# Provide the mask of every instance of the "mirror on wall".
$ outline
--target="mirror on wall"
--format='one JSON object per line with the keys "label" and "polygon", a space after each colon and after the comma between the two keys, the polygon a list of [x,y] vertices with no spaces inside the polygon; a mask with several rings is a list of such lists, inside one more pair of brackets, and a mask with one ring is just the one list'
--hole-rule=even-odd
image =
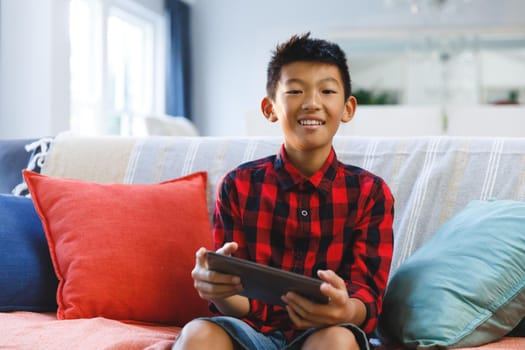
{"label": "mirror on wall", "polygon": [[525,29],[491,30],[486,31],[466,30],[437,29],[412,31],[390,30],[359,32],[337,33],[334,38],[343,48],[347,54],[352,76],[354,91],[361,104],[442,105],[525,104]]}
{"label": "mirror on wall", "polygon": [[359,107],[353,122],[341,127],[341,134],[381,136],[443,135],[470,136],[502,136],[525,137],[525,28],[473,30],[469,29],[434,28],[425,30],[407,30],[343,31],[334,34],[333,38],[346,52],[352,77],[353,93],[357,98]]}

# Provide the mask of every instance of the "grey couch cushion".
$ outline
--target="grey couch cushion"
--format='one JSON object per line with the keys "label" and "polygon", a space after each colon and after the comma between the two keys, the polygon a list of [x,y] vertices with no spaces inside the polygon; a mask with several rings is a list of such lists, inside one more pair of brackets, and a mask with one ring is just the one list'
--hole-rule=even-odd
{"label": "grey couch cushion", "polygon": [[24,147],[35,140],[31,139],[5,139],[0,141],[0,193],[10,193],[16,185],[22,182],[22,169],[26,168],[32,153],[26,151]]}

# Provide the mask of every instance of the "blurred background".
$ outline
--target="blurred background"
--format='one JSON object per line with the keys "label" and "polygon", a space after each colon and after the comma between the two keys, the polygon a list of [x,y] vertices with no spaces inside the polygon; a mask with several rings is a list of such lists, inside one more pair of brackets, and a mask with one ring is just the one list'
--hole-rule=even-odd
{"label": "blurred background", "polygon": [[66,129],[89,134],[142,135],[152,134],[232,136],[257,135],[280,135],[279,125],[266,122],[259,110],[260,99],[265,95],[266,66],[274,46],[295,34],[310,31],[313,36],[337,42],[346,51],[353,82],[353,91],[359,103],[355,120],[341,127],[339,134],[371,136],[454,135],[479,136],[525,136],[525,0],[324,0],[186,0],[0,0],[0,138],[51,136]]}

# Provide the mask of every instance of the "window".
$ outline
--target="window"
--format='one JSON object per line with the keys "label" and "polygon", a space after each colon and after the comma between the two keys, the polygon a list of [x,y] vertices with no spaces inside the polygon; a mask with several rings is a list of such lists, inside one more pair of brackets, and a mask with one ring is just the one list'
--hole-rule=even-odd
{"label": "window", "polygon": [[92,134],[138,135],[145,134],[143,117],[148,114],[164,114],[164,108],[164,22],[163,17],[129,0],[70,0],[71,84],[71,130],[78,132]]}

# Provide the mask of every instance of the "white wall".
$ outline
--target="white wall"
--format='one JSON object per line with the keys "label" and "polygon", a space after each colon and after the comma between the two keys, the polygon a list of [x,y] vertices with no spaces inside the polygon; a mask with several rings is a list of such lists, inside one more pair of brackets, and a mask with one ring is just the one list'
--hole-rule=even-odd
{"label": "white wall", "polygon": [[67,21],[64,15],[66,0],[42,0],[36,1],[26,0],[10,1],[2,0],[1,5],[0,39],[2,58],[0,62],[1,91],[0,108],[0,138],[32,137],[55,134],[59,130],[68,129],[69,72],[67,42]]}

